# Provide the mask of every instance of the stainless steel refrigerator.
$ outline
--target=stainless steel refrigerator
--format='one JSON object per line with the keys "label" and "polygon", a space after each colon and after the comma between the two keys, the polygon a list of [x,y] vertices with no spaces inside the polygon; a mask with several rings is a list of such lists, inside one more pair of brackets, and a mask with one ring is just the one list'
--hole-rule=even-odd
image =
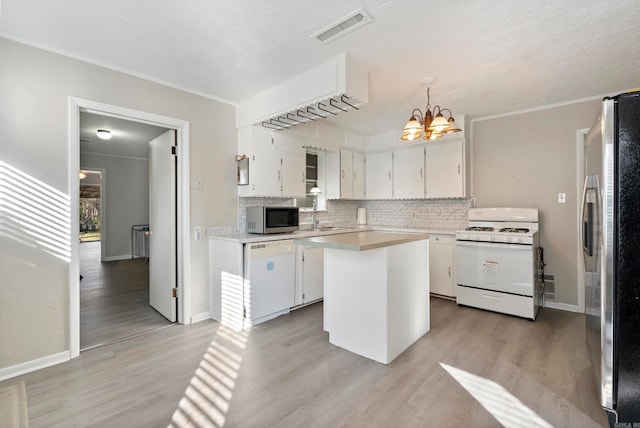
{"label": "stainless steel refrigerator", "polygon": [[581,241],[584,259],[585,275],[586,339],[602,407],[607,411],[611,426],[640,426],[640,90],[604,99],[601,113],[587,136],[585,168],[586,175],[582,201],[582,228]]}

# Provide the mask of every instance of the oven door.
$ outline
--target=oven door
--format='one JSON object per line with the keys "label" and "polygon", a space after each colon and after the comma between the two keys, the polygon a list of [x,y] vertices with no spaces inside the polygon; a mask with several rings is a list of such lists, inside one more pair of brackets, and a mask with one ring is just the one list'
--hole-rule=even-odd
{"label": "oven door", "polygon": [[534,253],[532,245],[523,245],[467,241],[456,241],[456,277],[458,285],[525,296],[534,296]]}

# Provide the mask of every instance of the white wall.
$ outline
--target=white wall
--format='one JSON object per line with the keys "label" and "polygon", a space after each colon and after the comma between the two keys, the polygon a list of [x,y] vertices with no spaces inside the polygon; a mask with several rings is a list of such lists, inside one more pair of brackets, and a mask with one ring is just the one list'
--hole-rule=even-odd
{"label": "white wall", "polygon": [[[234,155],[237,147],[237,131],[235,127],[235,107],[141,79],[0,38],[0,139],[0,192],[3,202],[0,206],[0,274],[2,289],[0,296],[0,369],[59,354],[69,350],[69,204],[69,194],[78,189],[69,189],[69,159],[78,153],[68,153],[69,96],[86,99],[189,121],[190,125],[190,177],[202,177],[204,188],[191,190],[190,225],[213,226],[235,226],[237,210]],[[208,313],[207,240],[195,241],[191,238],[191,259],[192,315]],[[32,233],[37,226],[39,233]]]}
{"label": "white wall", "polygon": [[[577,306],[577,272],[578,266],[577,201],[581,196],[577,191],[577,167],[576,130],[590,127],[599,110],[600,101],[594,100],[569,105],[473,122],[473,147],[472,166],[473,193],[479,207],[498,206],[512,206],[535,207],[539,208],[541,235],[541,245],[544,249],[547,266],[546,271],[556,275],[556,286],[555,299],[558,303]],[[567,202],[559,205],[557,198],[560,191],[567,194]]]}
{"label": "white wall", "polygon": [[105,244],[102,260],[117,260],[131,257],[131,226],[139,224],[148,224],[149,218],[149,201],[148,160],[136,158],[110,156],[95,154],[81,153],[80,158],[81,169],[99,168],[104,170],[103,183],[103,208],[102,231]]}

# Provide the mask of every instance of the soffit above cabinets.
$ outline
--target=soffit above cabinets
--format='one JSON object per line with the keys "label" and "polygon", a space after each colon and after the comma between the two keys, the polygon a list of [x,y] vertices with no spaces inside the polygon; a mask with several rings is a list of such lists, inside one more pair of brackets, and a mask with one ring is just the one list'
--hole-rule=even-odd
{"label": "soffit above cabinets", "polygon": [[368,73],[361,63],[347,53],[343,53],[329,60],[306,70],[279,84],[253,96],[238,105],[237,124],[238,128],[250,125],[261,125],[267,128],[281,130],[312,121],[320,120],[352,111],[357,111],[359,107],[368,103]]}

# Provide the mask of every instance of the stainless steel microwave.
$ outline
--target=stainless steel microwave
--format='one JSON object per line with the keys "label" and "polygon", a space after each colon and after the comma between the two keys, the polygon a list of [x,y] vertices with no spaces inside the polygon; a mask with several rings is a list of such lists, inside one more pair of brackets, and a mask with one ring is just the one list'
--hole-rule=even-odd
{"label": "stainless steel microwave", "polygon": [[296,207],[278,207],[258,206],[246,207],[246,228],[247,232],[252,233],[265,234],[291,232],[299,229],[299,209]]}

